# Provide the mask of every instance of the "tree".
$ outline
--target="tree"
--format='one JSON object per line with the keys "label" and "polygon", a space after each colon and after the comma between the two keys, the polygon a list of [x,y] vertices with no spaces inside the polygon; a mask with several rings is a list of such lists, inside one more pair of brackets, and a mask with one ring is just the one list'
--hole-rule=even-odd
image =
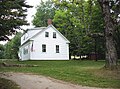
{"label": "tree", "polygon": [[[116,49],[114,36],[115,34],[115,27],[117,20],[119,13],[120,15],[118,8],[119,10],[120,8],[120,2],[119,0],[113,1],[115,0],[98,0],[99,3],[102,9],[103,17],[104,15],[105,27],[105,33],[106,47],[106,64],[105,66],[106,68],[115,69],[117,68],[117,59],[118,61],[117,57],[117,53]],[[118,11],[116,15],[115,11],[116,12],[115,10],[117,9],[117,10]],[[113,10],[113,13],[110,11]],[[117,8],[114,10],[113,8]],[[113,16],[111,15],[114,14]]]}
{"label": "tree", "polygon": [[20,32],[16,34],[14,38],[5,45],[5,51],[4,55],[5,53],[5,58],[12,59],[18,59],[18,54],[20,43],[21,40],[20,40],[22,33],[21,34]]}
{"label": "tree", "polygon": [[64,1],[55,1],[55,6],[57,9],[57,10],[54,17],[53,21],[57,29],[65,36],[69,39],[71,43],[70,44],[70,54],[72,55],[76,55],[80,56],[81,55],[88,54],[93,47],[90,46],[92,46],[91,37],[87,36],[86,32],[87,34],[88,30],[87,32],[87,26],[86,21],[87,23],[86,15],[87,17],[86,8],[86,4],[87,2],[83,1],[85,0],[81,0],[80,2],[72,2],[66,1],[62,0]]}
{"label": "tree", "polygon": [[4,49],[5,51],[4,45],[0,44],[0,59],[3,59],[4,57]]}
{"label": "tree", "polygon": [[9,36],[16,33],[18,31],[15,29],[20,29],[20,26],[24,25],[28,25],[27,20],[26,22],[25,18],[27,14],[24,13],[27,12],[27,8],[31,8],[31,6],[27,5],[25,1],[26,0],[0,0],[0,41],[7,40],[9,40],[8,36]]}
{"label": "tree", "polygon": [[119,36],[120,32],[120,25],[117,31],[116,29],[116,33],[115,38],[117,44],[116,45],[117,52],[118,56],[118,59],[120,59],[120,45],[119,47],[120,43],[120,34]]}
{"label": "tree", "polygon": [[[100,11],[101,8],[99,4],[96,0],[88,0],[87,10],[88,14],[86,15],[89,15],[85,17],[89,17],[88,21],[87,21],[89,28],[88,26],[89,32],[89,36],[92,37],[93,47],[94,48],[93,51],[94,52],[96,56],[96,60],[101,59],[105,59],[105,48],[104,50],[105,46],[104,33],[104,21],[102,13],[101,9]],[[92,2],[92,6],[91,4]],[[89,16],[90,15],[92,16]]]}
{"label": "tree", "polygon": [[74,26],[76,26],[72,23],[74,22],[71,20],[73,17],[74,16],[70,15],[69,11],[59,10],[57,10],[54,17],[53,22],[54,22],[56,27],[63,35],[69,39],[71,43],[70,46],[70,54],[75,55],[77,48],[77,46],[75,40],[77,41],[75,38],[75,34],[76,34]]}
{"label": "tree", "polygon": [[55,13],[55,9],[52,1],[50,0],[49,0],[45,2],[44,2],[41,0],[40,6],[39,4],[37,7],[37,11],[32,22],[33,22],[33,25],[37,26],[35,27],[47,26],[47,19],[53,19]]}

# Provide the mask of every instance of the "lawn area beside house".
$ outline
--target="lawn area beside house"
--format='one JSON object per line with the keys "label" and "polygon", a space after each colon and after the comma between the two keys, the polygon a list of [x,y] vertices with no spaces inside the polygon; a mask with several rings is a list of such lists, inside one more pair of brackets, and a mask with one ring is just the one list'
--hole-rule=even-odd
{"label": "lawn area beside house", "polygon": [[[96,61],[98,62],[92,61],[86,61],[74,60],[71,60],[67,61],[19,61],[5,61],[6,63],[13,64],[37,65],[39,66],[35,67],[2,67],[0,68],[0,72],[18,72],[31,73],[40,75],[49,76],[56,79],[62,80],[73,83],[74,84],[79,84],[85,86],[99,87],[110,88],[120,88],[120,71],[111,71],[102,69],[102,66],[103,68],[105,62],[103,61]],[[4,61],[0,61],[1,64]]]}

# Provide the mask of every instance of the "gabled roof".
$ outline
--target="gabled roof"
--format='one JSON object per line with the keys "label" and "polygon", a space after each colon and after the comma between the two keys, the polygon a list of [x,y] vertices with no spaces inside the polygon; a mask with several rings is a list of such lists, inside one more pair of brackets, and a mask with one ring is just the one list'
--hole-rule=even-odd
{"label": "gabled roof", "polygon": [[63,37],[69,44],[70,42],[70,41],[58,31],[52,24],[50,26],[57,32],[59,32],[57,33],[61,35],[61,37]]}
{"label": "gabled roof", "polygon": [[[43,30],[47,28],[48,27],[36,27],[38,28],[34,28],[28,29],[26,30],[21,37],[22,37],[26,34],[30,36],[26,37],[26,38],[23,42],[22,40],[22,45],[26,43],[27,41],[28,43],[28,39],[29,40],[35,35]],[[31,31],[35,31],[35,32],[29,35],[30,30]]]}
{"label": "gabled roof", "polygon": [[59,34],[60,34],[61,37],[66,40],[67,43],[70,43],[70,41],[58,31],[52,24],[50,25],[36,34],[29,39],[31,39],[37,36],[46,30],[50,27],[51,27]]}
{"label": "gabled roof", "polygon": [[36,28],[31,28],[23,31],[25,32],[21,35],[23,35],[29,31],[34,30],[40,30],[40,31],[48,27],[34,27]]}
{"label": "gabled roof", "polygon": [[28,41],[33,40],[33,38],[37,36],[46,30],[50,27],[51,27],[64,39],[67,43],[71,43],[70,42],[65,36],[63,36],[52,24],[47,27],[40,27],[29,29],[25,32],[32,30],[38,30],[40,31],[34,34],[34,35],[29,38],[24,42],[23,43],[22,45],[26,44]]}

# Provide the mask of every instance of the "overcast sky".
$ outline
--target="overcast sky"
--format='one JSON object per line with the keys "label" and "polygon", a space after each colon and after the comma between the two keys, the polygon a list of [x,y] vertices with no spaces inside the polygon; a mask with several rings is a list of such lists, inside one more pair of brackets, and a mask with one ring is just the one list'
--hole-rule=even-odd
{"label": "overcast sky", "polygon": [[[26,20],[27,18],[28,23],[30,23],[30,26],[23,26],[24,29],[30,28],[34,26],[32,26],[33,14],[34,16],[36,12],[36,8],[38,4],[39,5],[41,0],[26,0],[26,2],[28,5],[32,5],[34,7],[29,9],[28,10],[27,15]],[[47,0],[42,0],[45,1]]]}

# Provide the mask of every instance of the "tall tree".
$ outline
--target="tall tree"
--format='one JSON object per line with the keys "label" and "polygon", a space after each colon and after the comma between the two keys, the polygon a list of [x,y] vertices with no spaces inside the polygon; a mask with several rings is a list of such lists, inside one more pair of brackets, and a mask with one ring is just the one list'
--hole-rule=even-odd
{"label": "tall tree", "polygon": [[99,4],[96,0],[88,0],[87,11],[88,14],[86,15],[89,15],[85,17],[87,18],[88,16],[88,21],[87,20],[88,26],[89,32],[88,32],[90,37],[92,37],[93,47],[94,48],[93,51],[96,55],[96,60],[99,59],[105,59],[105,48],[104,50],[105,46],[104,33],[104,21],[102,13],[101,9],[100,11],[101,8]]}
{"label": "tall tree", "polygon": [[86,2],[83,0],[79,2],[74,2],[66,1],[62,0],[64,1],[55,1],[55,5],[58,10],[56,11],[53,21],[58,30],[63,34],[69,39],[71,43],[70,44],[70,53],[73,55],[79,55],[79,57],[82,53],[82,55],[87,54],[89,53],[91,48],[93,48],[91,44],[93,42],[89,42],[91,41],[91,38],[87,36],[87,32],[86,15],[87,17],[85,9],[86,5]]}
{"label": "tall tree", "polygon": [[37,11],[32,22],[33,22],[33,25],[37,26],[35,27],[47,26],[47,19],[53,19],[55,13],[55,9],[52,1],[50,0],[49,0],[45,2],[44,2],[41,0],[40,6],[39,4],[37,7]]}
{"label": "tall tree", "polygon": [[25,1],[26,0],[0,0],[0,41],[5,40],[9,40],[8,36],[9,36],[16,33],[17,32],[16,29],[20,29],[20,26],[25,25],[27,25],[28,24],[26,20],[25,19],[25,18],[27,14],[24,13],[27,12],[27,8],[31,8],[31,6],[27,5]]}
{"label": "tall tree", "polygon": [[[118,61],[117,57],[117,53],[115,45],[115,41],[114,37],[115,31],[115,24],[117,20],[118,14],[120,14],[118,11],[117,16],[116,18],[116,13],[114,13],[114,9],[113,8],[112,10],[113,5],[115,9],[116,5],[118,7],[116,8],[117,10],[120,9],[120,1],[118,0],[98,0],[98,1],[101,6],[104,18],[105,24],[105,33],[106,47],[106,64],[105,66],[106,68],[115,69],[117,68],[117,59]],[[115,14],[115,15],[114,19],[112,16],[112,12],[111,11],[113,10],[113,14]]]}

